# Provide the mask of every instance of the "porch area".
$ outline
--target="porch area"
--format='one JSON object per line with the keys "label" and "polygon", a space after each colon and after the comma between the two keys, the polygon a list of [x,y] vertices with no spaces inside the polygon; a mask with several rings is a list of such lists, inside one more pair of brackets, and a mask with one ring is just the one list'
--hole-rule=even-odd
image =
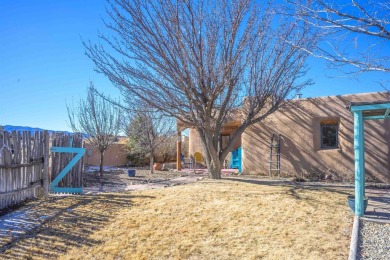
{"label": "porch area", "polygon": [[[198,132],[194,127],[190,127],[178,121],[177,122],[177,143],[176,150],[177,154],[176,159],[176,170],[191,173],[207,174],[205,155],[204,149],[201,143],[201,139]],[[241,137],[233,144],[233,149],[224,160],[222,167],[222,175],[228,175],[242,172],[242,160]],[[225,149],[228,145],[232,136],[236,131],[241,122],[233,120],[224,124],[218,139],[218,149],[220,150]],[[182,132],[188,128],[189,137],[188,135],[188,146],[182,145],[187,140],[182,136]],[[184,150],[183,147],[185,147],[189,150]]]}
{"label": "porch area", "polygon": [[[368,120],[384,120],[390,118],[390,101],[380,101],[376,102],[351,102],[349,109],[353,114],[354,120],[354,148],[355,170],[355,215],[360,217],[373,218],[383,218],[389,220],[389,207],[390,197],[388,192],[376,192],[376,196],[371,196],[366,192],[365,169],[365,150],[364,127],[364,122]],[[368,207],[366,211],[364,209],[364,199],[368,197]]]}

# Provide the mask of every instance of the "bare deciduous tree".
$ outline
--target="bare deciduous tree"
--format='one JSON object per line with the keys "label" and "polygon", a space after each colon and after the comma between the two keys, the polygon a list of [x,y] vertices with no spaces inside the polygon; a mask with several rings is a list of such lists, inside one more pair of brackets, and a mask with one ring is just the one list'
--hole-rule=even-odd
{"label": "bare deciduous tree", "polygon": [[114,106],[108,101],[101,97],[96,95],[96,91],[94,89],[93,83],[90,83],[88,90],[86,99],[81,99],[78,105],[71,107],[67,105],[67,108],[70,126],[74,132],[82,132],[93,148],[96,148],[100,153],[100,176],[103,176],[104,152],[117,140],[117,136],[120,129],[120,114],[118,108]]}
{"label": "bare deciduous tree", "polygon": [[[288,95],[309,84],[310,80],[300,80],[305,74],[305,61],[308,55],[301,48],[309,50],[315,46],[317,38],[300,21],[277,14],[274,5],[266,3],[259,5],[258,1],[244,0],[227,0],[215,1],[209,0],[183,1],[165,0],[161,1],[145,0],[111,0],[108,13],[111,20],[105,24],[113,35],[100,35],[103,44],[84,43],[87,56],[94,62],[96,70],[104,74],[123,92],[176,119],[187,126],[196,129],[200,136],[205,153],[204,157],[211,178],[221,178],[222,163],[238,139],[246,128],[261,121],[280,107]],[[226,148],[221,150],[218,144],[224,123],[229,119],[229,115],[236,115],[235,119],[241,122]]]}
{"label": "bare deciduous tree", "polygon": [[154,160],[157,154],[156,153],[167,141],[172,135],[174,127],[173,120],[168,118],[155,111],[141,111],[141,109],[133,115],[129,124],[126,130],[126,133],[129,138],[129,143],[132,153],[144,154],[149,157],[150,167],[150,173],[153,174],[154,170],[153,168]]}
{"label": "bare deciduous tree", "polygon": [[[156,153],[163,161],[164,162],[169,162],[175,160],[176,160],[177,153],[176,148],[177,150],[177,135],[174,133],[170,134],[172,135],[168,135],[158,148]],[[188,150],[188,146],[187,148],[185,142],[182,150],[184,151]]]}
{"label": "bare deciduous tree", "polygon": [[347,66],[353,70],[347,70],[348,73],[358,73],[372,71],[390,72],[390,58],[389,54],[390,42],[390,1],[379,1],[345,0],[339,1],[317,0],[310,1],[298,0],[286,0],[291,3],[297,11],[289,13],[311,24],[312,28],[320,31],[323,35],[323,44],[316,51],[308,50],[312,55],[328,60],[332,66],[337,68]]}

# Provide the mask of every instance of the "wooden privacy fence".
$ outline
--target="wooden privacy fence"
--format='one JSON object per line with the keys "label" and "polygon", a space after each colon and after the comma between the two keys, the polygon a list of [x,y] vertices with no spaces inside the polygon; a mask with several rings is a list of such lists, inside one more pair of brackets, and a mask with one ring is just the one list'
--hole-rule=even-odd
{"label": "wooden privacy fence", "polygon": [[32,198],[43,195],[43,180],[44,158],[45,149],[49,149],[45,146],[44,137],[44,133],[40,132],[36,132],[32,136],[30,132],[17,132],[0,132],[0,209],[10,206],[26,199]]}
{"label": "wooden privacy fence", "polygon": [[[50,135],[48,131],[38,131],[33,134],[28,131],[22,131],[5,132],[0,131],[0,210],[28,199],[39,197],[44,195],[47,196],[49,184],[68,163],[72,158],[72,154],[51,153],[51,146],[65,146],[82,147],[82,139],[81,135],[73,135],[73,138],[68,134],[63,133]],[[58,187],[82,187],[82,161],[80,161],[72,169],[70,173],[58,183]]]}

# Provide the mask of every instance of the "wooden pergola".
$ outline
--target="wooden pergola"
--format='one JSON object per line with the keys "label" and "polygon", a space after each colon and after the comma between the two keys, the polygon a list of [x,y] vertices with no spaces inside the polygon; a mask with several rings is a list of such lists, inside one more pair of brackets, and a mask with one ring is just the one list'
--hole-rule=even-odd
{"label": "wooden pergola", "polygon": [[176,170],[181,170],[181,160],[182,148],[181,150],[182,142],[182,137],[181,132],[187,128],[187,126],[181,122],[177,120],[176,122],[177,130],[177,145],[176,149],[177,153],[176,158]]}
{"label": "wooden pergola", "polygon": [[360,216],[364,216],[364,208],[365,186],[365,167],[364,144],[364,121],[367,120],[390,119],[390,101],[378,101],[376,102],[351,102],[349,109],[353,113],[354,119],[354,144],[355,166],[355,215]]}

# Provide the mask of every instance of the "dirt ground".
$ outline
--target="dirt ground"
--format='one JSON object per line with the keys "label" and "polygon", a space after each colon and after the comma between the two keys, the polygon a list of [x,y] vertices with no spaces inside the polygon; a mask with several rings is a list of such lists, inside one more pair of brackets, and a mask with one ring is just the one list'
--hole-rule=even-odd
{"label": "dirt ground", "polygon": [[[98,171],[94,169],[91,170],[87,167],[84,173],[83,178],[83,183],[84,187],[98,187],[102,182],[104,186],[121,187],[125,187],[129,185],[143,184],[152,183],[156,183],[168,180],[175,178],[188,176],[190,173],[179,172],[171,170],[165,171],[155,171],[152,175],[147,168],[139,168],[117,167],[106,168],[101,179]],[[128,169],[135,169],[136,173],[135,177],[128,177]]]}

